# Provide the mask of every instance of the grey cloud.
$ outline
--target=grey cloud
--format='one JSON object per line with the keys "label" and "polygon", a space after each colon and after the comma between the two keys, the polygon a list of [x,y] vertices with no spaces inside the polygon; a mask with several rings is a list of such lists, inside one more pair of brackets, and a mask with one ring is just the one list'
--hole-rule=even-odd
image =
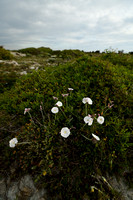
{"label": "grey cloud", "polygon": [[[38,0],[34,1],[30,0],[25,0],[21,1],[15,0],[0,0],[0,28],[1,26],[0,35],[0,44],[12,49],[21,48],[32,46],[38,47],[39,46],[48,46],[54,49],[74,48],[78,48],[82,50],[93,50],[98,49],[104,50],[105,46],[107,48],[112,45],[118,45],[118,48],[122,48],[131,51],[131,42],[133,45],[132,36],[133,34],[131,26],[133,25],[133,2],[130,0],[108,0],[110,1],[102,0],[72,0],[74,1],[68,0]],[[130,30],[127,32],[128,28]]]}

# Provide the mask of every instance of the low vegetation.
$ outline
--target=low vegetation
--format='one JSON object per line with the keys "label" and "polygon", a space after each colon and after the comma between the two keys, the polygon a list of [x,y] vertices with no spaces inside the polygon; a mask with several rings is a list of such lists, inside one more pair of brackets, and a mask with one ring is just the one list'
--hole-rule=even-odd
{"label": "low vegetation", "polygon": [[6,60],[11,60],[13,57],[10,52],[11,51],[9,51],[5,49],[1,46],[0,47],[0,60],[3,60],[1,59]]}
{"label": "low vegetation", "polygon": [[[0,157],[1,161],[1,167],[3,171],[8,169],[12,163],[17,163],[16,171],[13,176],[25,173],[31,173],[35,177],[35,181],[39,181],[47,187],[53,197],[58,194],[58,199],[78,199],[89,198],[94,200],[101,199],[118,199],[121,197],[113,189],[105,178],[106,174],[119,174],[129,165],[128,160],[132,158],[132,122],[133,78],[132,70],[133,62],[133,56],[128,54],[118,54],[114,52],[97,53],[87,53],[76,50],[52,51],[51,49],[42,47],[37,49],[33,48],[24,49],[18,51],[26,54],[26,57],[20,57],[12,58],[19,64],[16,68],[16,75],[13,82],[7,79],[11,76],[6,76],[6,81],[11,86],[7,87],[3,84],[0,107],[1,113],[1,140],[0,147],[1,153]],[[38,70],[30,70],[31,60],[39,64]],[[23,69],[28,71],[27,75],[21,75],[17,73]],[[14,66],[10,65],[11,73],[14,73]],[[7,70],[5,65],[1,64],[4,68],[3,72]],[[51,58],[53,59],[50,63]]]}

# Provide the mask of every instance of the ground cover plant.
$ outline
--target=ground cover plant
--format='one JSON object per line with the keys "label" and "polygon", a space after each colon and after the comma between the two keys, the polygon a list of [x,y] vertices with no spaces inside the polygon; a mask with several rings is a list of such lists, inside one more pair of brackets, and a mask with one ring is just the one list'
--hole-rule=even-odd
{"label": "ground cover plant", "polygon": [[5,170],[9,167],[11,163],[17,162],[17,167],[16,174],[30,173],[34,175],[36,181],[42,181],[53,196],[58,193],[58,199],[81,199],[86,196],[92,199],[118,199],[119,195],[112,189],[105,178],[106,172],[110,174],[116,173],[120,173],[127,163],[127,153],[129,145],[131,145],[132,119],[132,100],[133,96],[132,91],[132,81],[133,77],[130,64],[125,67],[122,63],[119,65],[103,58],[103,55],[93,56],[85,55],[66,64],[57,66],[46,67],[45,71],[39,70],[21,77],[11,89],[5,92],[1,99],[2,123],[4,127],[8,124],[8,130],[2,129],[1,142],[0,147],[2,151],[1,158],[1,163]]}
{"label": "ground cover plant", "polygon": [[8,90],[12,87],[13,87],[16,81],[21,75],[29,73],[32,73],[33,70],[39,70],[37,69],[45,70],[46,65],[47,66],[56,66],[58,65],[69,61],[70,62],[76,58],[84,55],[85,53],[78,50],[65,50],[61,51],[59,50],[54,51],[51,49],[46,47],[34,48],[33,47],[29,48],[21,49],[17,51],[11,51],[4,49],[1,45],[0,50],[0,93],[2,93],[6,90]]}
{"label": "ground cover plant", "polygon": [[3,46],[0,46],[0,60],[3,60],[1,59],[6,60],[11,60],[13,57],[10,52],[10,51],[3,48]]}

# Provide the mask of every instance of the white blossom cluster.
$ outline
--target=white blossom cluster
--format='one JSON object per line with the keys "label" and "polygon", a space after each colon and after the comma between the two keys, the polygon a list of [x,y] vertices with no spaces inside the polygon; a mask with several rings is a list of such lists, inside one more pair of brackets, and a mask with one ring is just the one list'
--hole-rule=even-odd
{"label": "white blossom cluster", "polygon": [[[83,119],[85,123],[89,126],[90,126],[94,123],[93,122],[95,118],[100,125],[101,124],[105,123],[104,122],[104,117],[99,115],[98,115],[97,119],[95,116],[96,116],[96,114],[92,116],[93,115],[88,114],[88,115],[83,118],[85,119]],[[63,103],[61,101],[57,101],[57,103],[55,105],[51,110],[51,111],[53,114],[57,114],[61,108],[59,108],[63,106]],[[60,132],[61,136],[65,138],[67,138],[70,134],[71,133],[69,128],[67,127],[63,127]],[[82,99],[82,103],[85,104],[87,104],[92,105],[93,103],[93,102],[90,97],[85,97]],[[9,141],[9,145],[11,148],[15,147],[18,142],[17,138],[14,138]],[[101,139],[93,133],[92,132],[92,136],[95,140],[99,141]],[[24,113],[25,114],[30,112],[30,108],[25,108]],[[62,94],[62,96],[68,98],[66,97],[70,94]],[[68,88],[69,91],[73,91],[74,89],[72,88]],[[54,101],[55,100],[58,100],[58,98],[53,96]],[[40,110],[42,111],[42,106],[40,106]]]}

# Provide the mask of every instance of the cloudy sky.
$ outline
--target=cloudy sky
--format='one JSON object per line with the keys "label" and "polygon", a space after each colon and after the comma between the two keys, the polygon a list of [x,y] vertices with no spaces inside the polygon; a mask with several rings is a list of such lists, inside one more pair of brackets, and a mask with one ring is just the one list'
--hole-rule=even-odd
{"label": "cloudy sky", "polygon": [[60,49],[60,50],[67,49],[78,49],[86,51],[93,51],[98,50],[103,51],[111,47],[114,49],[123,50],[126,52],[133,51],[133,0],[0,0],[0,45],[2,45],[7,49],[19,49],[29,47],[39,47],[43,46],[52,48],[53,50]]}

